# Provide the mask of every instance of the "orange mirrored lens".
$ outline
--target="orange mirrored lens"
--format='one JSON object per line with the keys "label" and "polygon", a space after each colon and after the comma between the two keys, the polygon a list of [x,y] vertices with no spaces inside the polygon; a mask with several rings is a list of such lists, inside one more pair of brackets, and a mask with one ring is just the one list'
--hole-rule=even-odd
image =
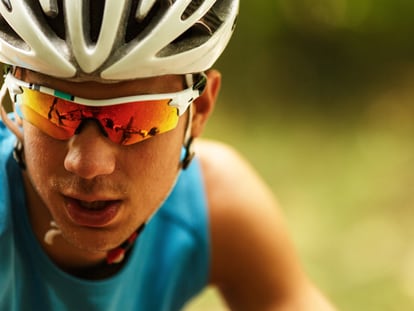
{"label": "orange mirrored lens", "polygon": [[168,105],[169,99],[149,101],[141,101],[109,106],[95,107],[87,106],[75,103],[36,91],[24,88],[21,109],[25,119],[49,135],[57,139],[67,140],[76,133],[83,121],[88,120],[97,120],[107,135],[113,142],[125,145],[132,144],[165,132],[174,129],[179,121],[178,109]]}

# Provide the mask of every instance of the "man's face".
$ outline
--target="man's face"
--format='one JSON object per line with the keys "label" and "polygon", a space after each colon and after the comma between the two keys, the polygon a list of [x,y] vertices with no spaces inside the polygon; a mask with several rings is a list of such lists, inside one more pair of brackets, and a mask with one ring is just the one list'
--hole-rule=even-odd
{"label": "man's face", "polygon": [[[125,146],[115,144],[103,135],[95,121],[87,120],[80,133],[67,140],[57,140],[47,135],[29,123],[24,121],[24,144],[28,178],[31,182],[26,184],[29,194],[32,186],[35,190],[28,200],[30,218],[36,231],[48,231],[50,221],[54,220],[61,230],[65,240],[77,248],[94,252],[106,251],[118,246],[155,212],[165,199],[173,185],[179,169],[180,155],[187,116],[186,113],[180,120],[177,128],[136,144]],[[27,81],[39,84],[81,97],[97,99],[109,98],[148,93],[163,93],[181,90],[183,82],[181,77],[171,76],[131,81],[115,84],[101,84],[94,82],[73,83],[25,71],[22,75],[18,72],[17,76]],[[40,236],[46,232],[37,232]]]}

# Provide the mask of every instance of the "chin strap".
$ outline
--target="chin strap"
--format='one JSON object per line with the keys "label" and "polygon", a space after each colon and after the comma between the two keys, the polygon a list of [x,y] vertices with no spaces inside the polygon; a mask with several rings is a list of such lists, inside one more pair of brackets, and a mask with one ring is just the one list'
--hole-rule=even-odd
{"label": "chin strap", "polygon": [[145,227],[146,223],[143,223],[130,237],[119,246],[116,248],[109,251],[108,251],[106,259],[107,264],[116,264],[122,262],[125,257],[125,255],[127,252],[133,245],[138,236],[142,231]]}
{"label": "chin strap", "polygon": [[55,221],[51,220],[50,224],[52,228],[47,231],[44,237],[44,242],[48,244],[48,245],[52,245],[53,244],[53,240],[57,235],[61,234],[61,231],[57,225]]}
{"label": "chin strap", "polygon": [[[146,223],[143,223],[132,235],[119,246],[107,252],[106,261],[107,264],[117,264],[123,261],[125,255],[131,248],[139,235],[145,227]],[[44,240],[48,245],[52,245],[53,241],[56,236],[61,234],[61,231],[55,221],[50,222],[51,227],[44,236]]]}

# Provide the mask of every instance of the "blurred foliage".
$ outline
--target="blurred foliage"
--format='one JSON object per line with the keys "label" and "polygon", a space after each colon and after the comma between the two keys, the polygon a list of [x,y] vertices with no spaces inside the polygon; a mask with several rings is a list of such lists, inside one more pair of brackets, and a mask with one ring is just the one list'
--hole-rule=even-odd
{"label": "blurred foliage", "polygon": [[407,61],[411,61],[414,48],[414,42],[411,37],[411,31],[413,24],[411,13],[414,8],[414,2],[378,0],[374,2],[370,0],[286,0],[270,1],[261,0],[253,2],[242,1],[241,12],[237,29],[229,48],[219,62],[219,66],[226,74],[226,90],[239,98],[247,98],[255,101],[255,105],[261,105],[257,98],[273,99],[273,104],[286,109],[286,105],[280,104],[285,97],[292,98],[292,94],[300,102],[304,102],[302,96],[306,97],[306,105],[313,100],[312,109],[319,108],[318,112],[327,113],[337,108],[320,101],[321,96],[328,99],[332,97],[358,95],[369,87],[389,78],[387,70],[391,70]]}
{"label": "blurred foliage", "polygon": [[[220,99],[205,136],[227,141],[241,151],[254,165],[277,195],[286,216],[304,266],[316,283],[341,310],[363,311],[370,310],[391,310],[406,311],[414,309],[414,228],[414,197],[411,189],[414,184],[414,172],[411,167],[414,161],[414,42],[412,38],[414,2],[405,0],[266,0],[242,1],[238,25],[230,45],[216,66],[223,72],[223,87]],[[223,310],[208,299],[205,306],[193,310]]]}

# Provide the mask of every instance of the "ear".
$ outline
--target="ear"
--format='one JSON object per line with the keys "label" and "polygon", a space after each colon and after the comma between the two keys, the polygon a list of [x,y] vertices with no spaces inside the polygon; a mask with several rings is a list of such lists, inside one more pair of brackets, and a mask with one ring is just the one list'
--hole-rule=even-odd
{"label": "ear", "polygon": [[19,116],[15,112],[15,120],[13,121],[9,118],[5,109],[3,105],[3,101],[5,101],[6,91],[7,93],[7,87],[5,83],[4,83],[0,91],[0,120],[2,120],[4,124],[8,127],[10,131],[14,133],[18,139],[18,140],[23,141],[23,134],[20,128],[21,124],[22,126],[22,121]]}
{"label": "ear", "polygon": [[212,69],[206,72],[207,78],[207,82],[206,87],[204,91],[201,96],[194,101],[193,106],[192,134],[192,137],[199,137],[202,133],[205,125],[208,119],[214,108],[219,92],[221,84],[221,75],[219,71]]}

